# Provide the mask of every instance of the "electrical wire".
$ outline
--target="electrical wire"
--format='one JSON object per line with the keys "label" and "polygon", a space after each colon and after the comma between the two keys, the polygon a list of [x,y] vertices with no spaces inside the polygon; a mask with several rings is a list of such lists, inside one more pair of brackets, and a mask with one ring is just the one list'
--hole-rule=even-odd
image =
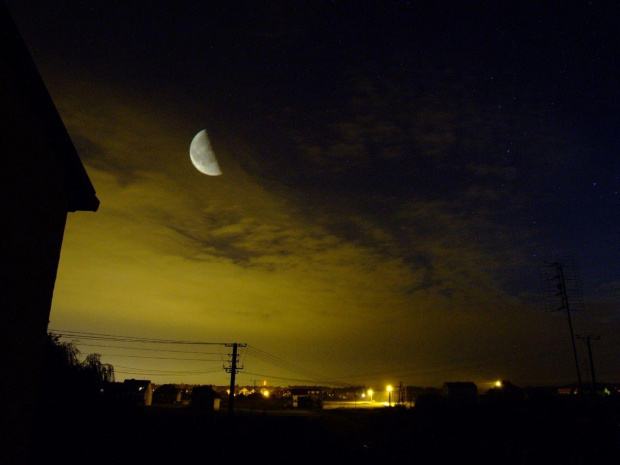
{"label": "electrical wire", "polygon": [[196,354],[213,355],[221,355],[221,352],[213,352],[191,351],[176,350],[166,349],[160,349],[137,347],[117,346],[111,345],[89,344],[79,342],[80,346],[89,347],[116,348],[114,349],[125,349],[143,351],[153,351],[162,352],[181,353]]}
{"label": "electrical wire", "polygon": [[[358,384],[354,381],[380,376],[398,376],[402,378],[418,378],[422,376],[446,372],[456,372],[467,369],[477,368],[521,360],[525,356],[517,356],[500,359],[480,360],[473,361],[461,360],[459,362],[430,369],[420,369],[413,365],[387,371],[381,371],[350,374],[338,378],[330,377],[286,360],[249,344],[238,344],[238,366],[243,367],[244,362],[250,357],[279,369],[293,374],[293,377],[280,376],[249,372],[239,368],[245,374],[282,380],[327,386],[350,386]],[[78,338],[73,342],[81,346],[140,351],[151,351],[169,353],[183,353],[201,355],[220,355],[220,359],[165,357],[123,354],[98,354],[108,357],[184,361],[213,362],[230,363],[231,354],[219,352],[207,352],[141,347],[120,346],[113,343],[138,344],[205,345],[215,345],[228,348],[233,344],[215,342],[166,339],[126,336],[78,331],[67,331],[52,329],[49,333],[64,338]],[[204,374],[219,372],[225,367],[203,370],[161,370],[124,367],[117,365],[114,371],[125,374],[149,374],[166,376]],[[92,344],[81,340],[108,342],[113,344]],[[541,357],[556,354],[548,351],[538,355]]]}
{"label": "electrical wire", "polygon": [[191,341],[168,339],[149,338],[129,336],[104,334],[98,333],[74,331],[54,329],[50,329],[49,333],[63,337],[75,337],[92,340],[103,340],[121,342],[149,343],[168,344],[206,345],[225,345],[229,343],[219,342]]}
{"label": "electrical wire", "polygon": [[210,359],[188,358],[161,357],[148,356],[136,355],[110,354],[106,354],[102,353],[98,355],[110,357],[137,358],[144,359],[173,360],[182,361],[190,361],[213,362],[218,362],[222,360],[217,359]]}

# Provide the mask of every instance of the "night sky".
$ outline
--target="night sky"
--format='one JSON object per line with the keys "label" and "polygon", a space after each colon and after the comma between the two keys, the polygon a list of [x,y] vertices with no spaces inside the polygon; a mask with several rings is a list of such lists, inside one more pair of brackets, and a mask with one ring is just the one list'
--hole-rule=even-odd
{"label": "night sky", "polygon": [[[566,315],[549,310],[541,282],[541,262],[558,261],[578,268],[583,304],[572,313],[575,334],[601,336],[592,347],[598,381],[617,381],[620,358],[620,42],[617,27],[620,9],[609,2],[517,2],[511,7],[502,2],[168,2],[6,1],[102,202],[99,212],[69,214],[51,313],[50,329],[170,340],[248,343],[238,383],[249,384],[258,379],[277,385],[329,382],[346,384],[440,386],[445,381],[475,381],[482,389],[500,378],[522,386],[577,382]],[[83,354],[96,352],[116,367],[117,379],[146,378],[155,381],[226,385],[229,376],[221,369],[229,349],[210,346],[142,345],[74,337]],[[223,174],[212,178],[194,169],[189,158],[189,143],[199,130],[206,128]],[[576,343],[584,382],[590,379],[585,343]]]}

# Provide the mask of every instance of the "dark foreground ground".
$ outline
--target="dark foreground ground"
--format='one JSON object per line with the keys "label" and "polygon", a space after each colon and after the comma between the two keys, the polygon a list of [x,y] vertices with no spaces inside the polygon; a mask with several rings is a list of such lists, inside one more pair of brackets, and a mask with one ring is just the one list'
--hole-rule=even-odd
{"label": "dark foreground ground", "polygon": [[32,463],[93,464],[168,464],[172,463],[237,464],[261,463],[284,464],[326,463],[363,464],[403,463],[574,464],[616,463],[620,449],[620,431],[616,405],[608,402],[581,402],[570,400],[548,399],[543,402],[480,405],[470,408],[455,408],[439,401],[411,409],[388,408],[373,410],[350,409],[300,413],[268,411],[237,412],[233,418],[228,417],[225,410],[212,414],[183,409],[143,408],[126,409],[110,408],[86,408],[46,415],[39,420],[32,448]]}

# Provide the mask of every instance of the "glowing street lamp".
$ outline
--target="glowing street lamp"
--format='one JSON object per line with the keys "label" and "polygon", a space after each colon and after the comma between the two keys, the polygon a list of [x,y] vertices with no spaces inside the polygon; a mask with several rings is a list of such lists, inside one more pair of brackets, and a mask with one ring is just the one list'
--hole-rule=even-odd
{"label": "glowing street lamp", "polygon": [[387,386],[388,396],[388,406],[391,407],[391,395],[392,389],[393,389],[391,385],[389,385]]}
{"label": "glowing street lamp", "polygon": [[372,397],[374,392],[373,391],[372,389],[369,389],[367,392],[370,397],[370,401],[372,404],[373,400]]}

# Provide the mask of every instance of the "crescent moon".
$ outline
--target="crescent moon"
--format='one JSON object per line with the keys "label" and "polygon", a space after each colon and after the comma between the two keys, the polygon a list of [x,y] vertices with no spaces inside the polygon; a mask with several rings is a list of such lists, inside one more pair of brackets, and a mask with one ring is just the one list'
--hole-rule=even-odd
{"label": "crescent moon", "polygon": [[203,129],[195,135],[190,145],[190,150],[189,150],[191,162],[197,170],[207,175],[213,176],[217,176],[222,174],[206,131]]}

